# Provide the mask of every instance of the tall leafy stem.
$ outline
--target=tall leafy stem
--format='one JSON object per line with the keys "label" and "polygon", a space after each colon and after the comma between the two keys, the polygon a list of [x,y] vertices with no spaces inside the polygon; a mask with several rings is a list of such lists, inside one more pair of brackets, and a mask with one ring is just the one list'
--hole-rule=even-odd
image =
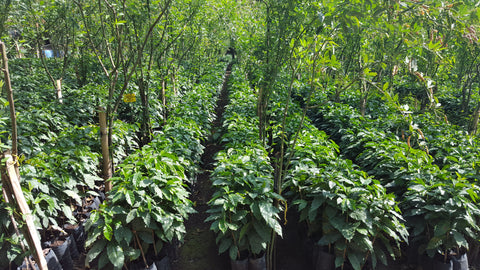
{"label": "tall leafy stem", "polygon": [[[84,3],[75,0],[75,2],[79,8],[87,35],[93,50],[97,57],[97,59],[109,81],[106,115],[108,123],[108,141],[110,156],[113,156],[112,142],[114,117],[122,100],[123,95],[128,88],[134,74],[138,72],[138,68],[143,69],[143,64],[144,52],[148,43],[152,37],[155,28],[168,11],[173,0],[166,0],[163,6],[159,10],[155,10],[156,14],[155,18],[152,22],[149,15],[146,28],[139,29],[142,25],[137,25],[133,19],[129,22],[122,20],[132,12],[126,5],[126,1],[121,1],[119,11],[117,6],[107,0],[98,0],[98,4],[97,8],[100,14],[100,24],[99,29],[87,21],[85,12],[83,8]],[[101,53],[98,47],[94,44],[92,32],[99,31],[100,35],[100,42],[105,44],[107,57],[110,62],[111,68],[107,70],[107,65],[103,62]],[[111,32],[107,31],[107,24],[104,19],[104,15],[103,3],[110,15]],[[142,94],[142,101],[145,112],[148,108],[148,101],[144,92]],[[119,93],[116,91],[120,73],[123,80]],[[127,37],[130,32],[136,33],[136,43]],[[129,59],[125,57],[125,48],[130,49]],[[115,46],[113,54],[110,42]],[[151,60],[147,60],[148,66],[151,67]],[[142,131],[147,132],[144,127]],[[144,118],[145,122],[149,120]]]}

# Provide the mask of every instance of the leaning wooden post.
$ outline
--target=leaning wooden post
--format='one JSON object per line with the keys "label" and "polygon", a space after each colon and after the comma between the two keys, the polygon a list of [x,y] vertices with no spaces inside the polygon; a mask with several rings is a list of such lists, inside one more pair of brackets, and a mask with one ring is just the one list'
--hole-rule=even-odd
{"label": "leaning wooden post", "polygon": [[[14,202],[14,200],[11,193],[6,192],[6,185],[2,185],[2,191],[5,202],[8,204],[11,202]],[[19,238],[21,235],[17,225],[13,213],[10,217],[15,233]],[[25,263],[29,265],[34,269],[34,265],[32,260],[28,257],[24,258]],[[22,241],[20,241],[20,245],[23,252],[25,253],[27,251]],[[2,178],[7,176],[7,175],[1,172],[0,173]],[[5,180],[2,179],[2,184]]]}
{"label": "leaning wooden post", "polygon": [[32,215],[22,191],[17,175],[15,167],[15,162],[11,154],[6,153],[1,157],[6,159],[6,168],[4,172],[2,172],[2,186],[5,186],[5,192],[10,194],[6,197],[14,198],[16,208],[19,210],[25,224],[23,227],[24,235],[31,250],[35,260],[40,270],[48,270],[47,264],[41,246],[39,235],[34,224],[33,215]]}
{"label": "leaning wooden post", "polygon": [[112,182],[109,180],[112,176],[112,164],[110,158],[108,138],[108,130],[106,118],[106,113],[104,108],[100,107],[99,110],[99,120],[101,136],[101,145],[103,161],[103,178],[105,182],[105,194],[112,189]]}

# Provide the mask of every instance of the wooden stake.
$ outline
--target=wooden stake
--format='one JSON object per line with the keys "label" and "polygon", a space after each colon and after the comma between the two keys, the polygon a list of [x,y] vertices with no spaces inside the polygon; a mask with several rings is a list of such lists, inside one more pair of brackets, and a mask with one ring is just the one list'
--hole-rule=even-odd
{"label": "wooden stake", "polygon": [[15,156],[17,155],[17,132],[16,117],[14,103],[13,94],[9,72],[8,65],[8,61],[5,44],[0,41],[0,52],[2,55],[2,70],[4,74],[4,79],[7,92],[7,99],[9,103],[10,111],[10,115],[12,126],[12,155]]}
{"label": "wooden stake", "polygon": [[56,80],[57,90],[57,97],[59,101],[59,103],[63,104],[62,88],[62,84],[61,80]]}
{"label": "wooden stake", "polygon": [[22,229],[25,237],[34,257],[35,260],[40,270],[48,270],[47,264],[42,250],[38,233],[34,224],[33,216],[32,215],[22,191],[20,184],[18,180],[13,157],[8,153],[4,153],[3,157],[6,159],[6,171],[2,173],[2,184],[5,188],[5,192],[7,193],[7,197],[13,198],[15,199],[14,203],[17,209],[19,210],[25,224]]}
{"label": "wooden stake", "polygon": [[[7,193],[7,192],[5,187],[2,187],[2,191],[4,199],[7,204],[14,201],[11,193]],[[12,224],[14,228],[15,233],[19,238],[20,236],[20,232],[17,225],[15,221],[14,214],[16,213],[13,213],[10,217]],[[34,265],[32,260],[28,257],[25,257],[24,259],[25,263],[29,265],[34,269]],[[21,240],[20,244],[21,248],[24,253],[26,252],[26,248]],[[2,174],[2,177],[6,177],[6,174]]]}
{"label": "wooden stake", "polygon": [[110,158],[108,139],[108,130],[107,126],[106,113],[104,108],[99,107],[99,120],[101,136],[101,143],[103,162],[103,177],[105,181],[105,194],[112,189],[112,184],[109,180],[112,176],[112,166]]}

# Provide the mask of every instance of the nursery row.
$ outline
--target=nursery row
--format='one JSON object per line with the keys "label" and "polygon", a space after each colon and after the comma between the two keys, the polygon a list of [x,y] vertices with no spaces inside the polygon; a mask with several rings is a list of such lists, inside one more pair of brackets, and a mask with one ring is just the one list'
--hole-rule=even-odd
{"label": "nursery row", "polygon": [[[94,115],[97,102],[89,99],[88,91],[98,91],[100,86],[88,85],[80,89],[67,89],[62,104],[47,98],[32,99],[30,95],[47,96],[48,87],[39,87],[36,91],[27,85],[22,85],[26,81],[18,80],[16,85],[22,94],[16,101],[17,107],[23,108],[18,118],[20,139],[20,169],[23,189],[35,217],[45,248],[49,245],[47,241],[53,242],[65,239],[65,228],[73,224],[82,224],[91,215],[90,211],[96,208],[104,198],[101,179],[98,175],[99,169],[100,153],[99,126],[93,123],[98,121]],[[175,207],[174,196],[178,196],[180,201],[188,196],[185,185],[194,181],[196,169],[202,149],[200,140],[206,136],[213,113],[213,108],[218,92],[218,87],[225,64],[221,63],[210,68],[209,72],[196,79],[197,83],[193,83],[188,76],[179,76],[179,89],[168,94],[168,120],[166,124],[161,113],[153,114],[151,126],[163,129],[158,133],[156,141],[152,142],[159,150],[154,152],[171,163],[164,168],[163,174],[169,172],[173,175],[172,179],[179,187],[172,186],[171,194],[166,197]],[[112,146],[115,166],[119,166],[119,176],[126,170],[123,162],[138,146],[137,133],[139,129],[134,117],[135,103],[122,103],[120,107],[120,120],[114,121]],[[22,239],[15,235],[12,222],[7,211],[8,207],[2,202],[2,228],[0,237],[4,243],[0,249],[0,269],[15,262],[19,265],[25,255],[20,246]],[[151,110],[160,112],[166,110],[160,102],[151,102]],[[124,162],[141,162],[142,153],[137,153]],[[176,230],[176,225],[170,217],[164,221],[171,224],[169,234]],[[98,218],[101,211],[96,213],[90,218]],[[35,67],[33,60],[33,67],[23,67],[28,70]],[[147,147],[144,154],[152,152]],[[22,67],[29,62],[20,62]],[[8,119],[3,122],[8,125]],[[149,160],[153,162],[154,155]],[[78,123],[85,124],[79,127]]]}
{"label": "nursery row", "polygon": [[[476,139],[460,132],[450,125],[438,123],[428,118],[428,114],[423,115],[417,125],[400,120],[405,117],[410,120],[412,116],[399,115],[387,115],[381,118],[373,119],[362,117],[348,105],[331,103],[324,106],[317,112],[312,114],[317,126],[331,134],[339,143],[342,155],[350,158],[364,170],[377,179],[391,192],[395,195],[410,234],[409,239],[410,262],[415,262],[418,254],[438,258],[443,263],[448,265],[459,260],[466,260],[465,255],[467,250],[471,250],[471,264],[476,263],[478,249],[480,210],[477,205],[480,192],[480,188],[476,179]],[[450,142],[442,147],[447,139]]]}
{"label": "nursery row", "polygon": [[265,269],[265,253],[272,238],[272,232],[282,236],[282,230],[279,220],[280,207],[274,201],[283,200],[274,190],[273,183],[273,169],[267,152],[261,142],[258,130],[258,119],[254,110],[256,97],[238,69],[234,69],[230,78],[229,91],[229,102],[224,113],[222,142],[225,148],[216,155],[216,167],[212,174],[211,181],[215,192],[209,203],[209,217],[205,220],[213,222],[211,228],[217,235],[216,239],[220,253],[228,252],[232,262],[232,269],[248,269],[248,264],[260,266],[251,269]]}
{"label": "nursery row", "polygon": [[[302,110],[294,104],[288,109],[288,127],[284,132],[289,139],[287,149],[283,158],[288,170],[285,172],[282,197],[275,188],[275,170],[278,160],[272,160],[271,156],[278,156],[276,147],[265,149],[259,136],[258,119],[254,110],[256,97],[248,83],[243,80],[239,70],[235,70],[230,88],[229,103],[224,114],[224,134],[221,139],[225,144],[224,149],[217,156],[217,164],[212,176],[212,182],[215,192],[210,203],[209,218],[205,221],[212,221],[211,229],[216,233],[220,252],[228,252],[232,261],[232,269],[244,269],[248,263],[264,260],[269,250],[274,234],[282,236],[282,228],[279,215],[284,215],[287,204],[297,205],[301,220],[308,223],[309,234],[321,247],[320,258],[314,264],[318,267],[328,265],[332,268],[349,265],[358,270],[369,263],[374,268],[378,264],[388,265],[388,257],[399,257],[400,243],[408,241],[408,234],[394,196],[386,193],[386,188],[379,182],[358,169],[351,161],[342,158],[337,154],[338,146],[306,119],[302,121]],[[277,140],[281,137],[278,132],[273,140]],[[326,255],[329,261],[324,261]]]}
{"label": "nursery row", "polygon": [[120,270],[124,264],[139,259],[147,269],[156,269],[153,260],[157,261],[162,254],[162,246],[174,239],[182,240],[185,233],[184,221],[193,210],[192,202],[188,199],[189,193],[188,185],[194,183],[203,149],[201,142],[207,138],[209,128],[214,112],[214,106],[219,93],[221,74],[216,72],[191,88],[181,93],[181,99],[171,112],[162,130],[155,133],[152,142],[130,155],[119,165],[119,169],[112,179],[113,190],[107,194],[109,200],[100,206],[100,209],[92,214],[86,225],[86,229],[89,237],[86,244],[90,249],[87,255],[87,265],[97,258],[99,270],[109,264]]}

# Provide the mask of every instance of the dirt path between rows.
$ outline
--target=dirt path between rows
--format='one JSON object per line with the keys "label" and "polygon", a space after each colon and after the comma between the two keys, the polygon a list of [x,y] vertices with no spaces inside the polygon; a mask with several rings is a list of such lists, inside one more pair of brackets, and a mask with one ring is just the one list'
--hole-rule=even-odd
{"label": "dirt path between rows", "polygon": [[216,108],[216,117],[212,125],[211,135],[208,141],[204,143],[205,147],[201,165],[202,173],[198,175],[196,183],[193,187],[192,194],[190,199],[195,203],[195,209],[197,213],[190,215],[185,224],[186,230],[186,235],[184,241],[180,246],[175,257],[172,262],[172,270],[225,270],[230,268],[228,255],[224,254],[218,254],[218,248],[215,242],[215,235],[210,229],[210,223],[203,222],[209,215],[205,212],[209,209],[207,204],[213,193],[210,180],[210,175],[214,167],[214,158],[217,152],[221,151],[222,147],[215,139],[219,137],[219,132],[221,132],[223,113],[228,102],[228,81],[231,71],[231,64],[229,64],[226,71],[221,91]]}

